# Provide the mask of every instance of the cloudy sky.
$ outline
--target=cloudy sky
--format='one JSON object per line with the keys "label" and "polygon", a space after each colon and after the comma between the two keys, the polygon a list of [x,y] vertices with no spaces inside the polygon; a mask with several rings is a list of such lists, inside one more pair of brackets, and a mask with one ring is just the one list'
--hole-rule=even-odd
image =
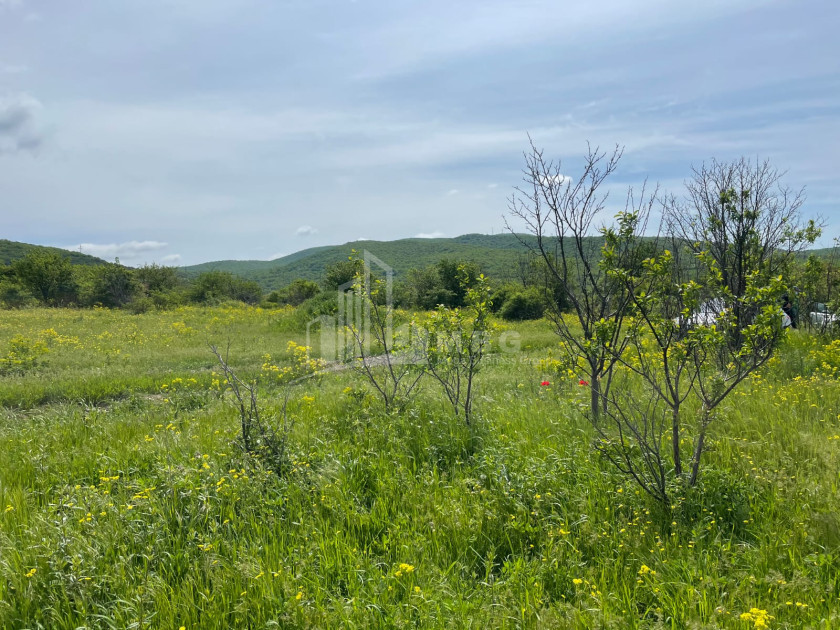
{"label": "cloudy sky", "polygon": [[575,2],[525,0],[0,0],[0,238],[75,248],[129,264],[152,262],[187,264],[226,258],[270,258],[312,246],[350,241],[501,231],[511,189],[519,180],[528,133],[573,175],[588,141],[606,148],[619,143],[627,148],[613,185],[618,189],[648,178],[677,193],[691,166],[713,157],[760,156],[787,170],[786,183],[807,188],[806,213],[826,216],[831,237],[840,234],[840,4],[835,1],[710,0],[680,4],[667,0]]}

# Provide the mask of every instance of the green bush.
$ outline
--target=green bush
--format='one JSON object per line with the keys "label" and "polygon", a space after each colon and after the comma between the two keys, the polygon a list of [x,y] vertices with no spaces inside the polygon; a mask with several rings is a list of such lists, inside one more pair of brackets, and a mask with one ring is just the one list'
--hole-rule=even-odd
{"label": "green bush", "polygon": [[69,259],[56,253],[49,252],[33,251],[12,265],[17,278],[40,300],[49,305],[64,305],[75,302],[77,298],[78,287],[74,277],[73,268]]}
{"label": "green bush", "polygon": [[491,295],[492,304],[491,309],[493,313],[499,313],[504,305],[511,296],[522,291],[521,287],[517,285],[506,284],[496,288]]}
{"label": "green bush", "polygon": [[5,280],[0,283],[0,305],[6,308],[21,308],[33,304],[35,300],[32,294],[24,287],[18,283],[12,280]]}
{"label": "green bush", "polygon": [[316,295],[320,292],[320,288],[317,283],[308,280],[298,279],[293,282],[289,285],[278,291],[272,291],[266,299],[267,302],[283,305],[288,305],[297,306]]}
{"label": "green bush", "polygon": [[200,274],[194,281],[188,293],[190,301],[206,304],[217,304],[226,300],[237,300],[249,304],[258,304],[262,297],[262,290],[256,282],[244,279],[228,272],[218,271],[211,271]]}
{"label": "green bush", "polygon": [[542,317],[545,311],[546,305],[544,297],[538,291],[533,289],[529,289],[512,295],[504,302],[500,311],[500,315],[507,320],[517,321],[538,319]]}

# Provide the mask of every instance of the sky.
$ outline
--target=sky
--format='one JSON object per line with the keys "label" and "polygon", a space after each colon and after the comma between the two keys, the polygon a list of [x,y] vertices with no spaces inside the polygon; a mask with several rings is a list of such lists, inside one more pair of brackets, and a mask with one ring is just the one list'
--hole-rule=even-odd
{"label": "sky", "polygon": [[679,196],[692,167],[711,159],[766,158],[785,172],[784,184],[807,191],[804,215],[825,217],[825,247],[840,233],[840,3],[835,1],[709,0],[698,4],[658,0],[577,2],[465,0],[0,0],[0,238],[70,248],[131,265],[150,263],[185,265],[220,259],[270,259],[309,247],[360,240],[504,232],[509,197],[521,178],[529,136],[573,178],[588,146],[624,146],[624,156],[610,184],[610,211],[622,209],[627,187],[649,182]]}

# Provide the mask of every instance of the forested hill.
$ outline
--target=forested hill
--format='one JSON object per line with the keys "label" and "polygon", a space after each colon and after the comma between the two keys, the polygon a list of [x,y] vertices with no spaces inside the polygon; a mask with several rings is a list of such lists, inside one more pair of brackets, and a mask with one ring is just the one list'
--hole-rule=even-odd
{"label": "forested hill", "polygon": [[[519,265],[528,249],[521,241],[535,245],[535,238],[530,235],[515,235],[506,233],[494,235],[469,234],[453,238],[413,238],[390,241],[377,241],[363,240],[350,242],[340,245],[309,248],[271,261],[249,260],[242,261],[232,260],[211,262],[180,268],[188,278],[210,270],[227,271],[257,282],[266,290],[280,289],[297,279],[321,281],[328,265],[347,259],[355,249],[360,256],[365,249],[393,268],[398,276],[404,275],[407,271],[432,265],[444,258],[475,262],[480,266],[482,272],[496,280],[516,280]],[[599,248],[604,244],[602,237],[590,237],[590,247]],[[822,256],[831,255],[832,248],[807,252]]]}
{"label": "forested hill", "polygon": [[[258,282],[264,289],[271,290],[282,288],[297,279],[321,280],[328,265],[347,259],[354,249],[361,255],[365,249],[393,268],[398,277],[413,268],[421,268],[438,263],[443,257],[478,263],[484,273],[496,279],[515,279],[519,260],[528,250],[513,234],[488,235],[470,234],[453,238],[414,238],[391,241],[356,241],[334,246],[315,247],[270,261],[217,261],[182,268],[183,272],[190,276],[206,271],[216,270],[227,271]],[[533,242],[533,237],[524,235],[519,237]]]}
{"label": "forested hill", "polygon": [[36,245],[2,239],[0,239],[0,264],[4,265],[8,265],[34,251],[40,251],[56,253],[70,260],[73,265],[95,265],[106,264],[106,261],[96,257],[78,252],[54,247]]}

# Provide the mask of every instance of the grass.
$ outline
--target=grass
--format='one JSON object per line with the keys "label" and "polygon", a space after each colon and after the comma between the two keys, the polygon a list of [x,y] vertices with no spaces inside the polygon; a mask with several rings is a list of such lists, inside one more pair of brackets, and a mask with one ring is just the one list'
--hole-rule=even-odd
{"label": "grass", "polygon": [[[258,374],[264,352],[280,360],[289,340],[304,341],[293,312],[223,307],[134,315],[113,311],[33,310],[0,313],[0,356],[16,334],[49,347],[35,367],[0,379],[0,628],[536,628],[833,628],[840,625],[840,456],[840,388],[831,368],[840,362],[840,349],[794,332],[771,365],[739,390],[715,425],[700,484],[671,509],[662,510],[590,449],[593,434],[580,410],[589,397],[573,376],[542,373],[537,365],[557,344],[545,321],[516,326],[522,352],[494,355],[481,375],[473,430],[454,420],[430,380],[415,403],[402,414],[387,416],[354,373],[333,372],[299,386],[289,401],[296,422],[291,439],[293,468],[280,478],[247,458],[234,445],[239,419],[218,385],[207,343],[231,344],[231,362],[244,373]],[[262,400],[268,412],[279,410],[281,390],[265,383]]]}

